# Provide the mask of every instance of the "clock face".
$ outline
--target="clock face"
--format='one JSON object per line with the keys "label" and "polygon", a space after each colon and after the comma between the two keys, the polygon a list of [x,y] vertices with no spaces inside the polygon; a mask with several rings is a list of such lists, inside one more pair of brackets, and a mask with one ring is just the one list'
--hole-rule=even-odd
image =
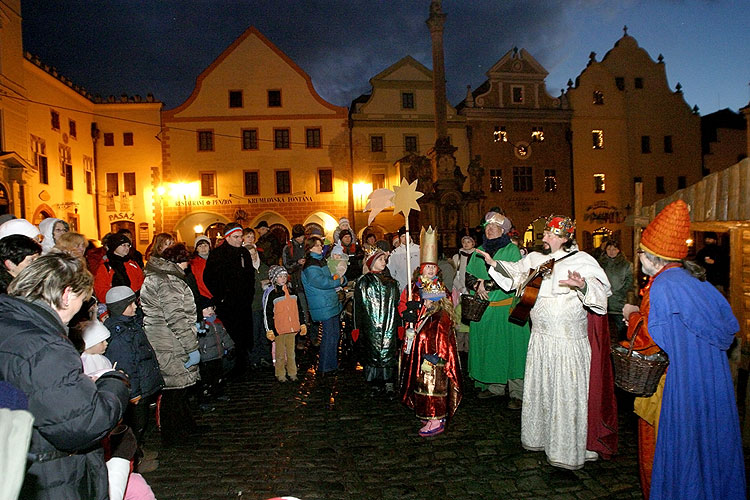
{"label": "clock face", "polygon": [[521,141],[515,144],[514,149],[515,156],[520,159],[524,160],[529,158],[531,154],[531,146],[526,142]]}

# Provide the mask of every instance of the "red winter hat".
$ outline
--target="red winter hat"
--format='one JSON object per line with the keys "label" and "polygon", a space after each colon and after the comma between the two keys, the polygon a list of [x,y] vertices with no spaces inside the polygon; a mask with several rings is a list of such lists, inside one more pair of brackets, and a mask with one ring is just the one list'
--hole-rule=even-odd
{"label": "red winter hat", "polygon": [[668,205],[653,219],[642,233],[640,247],[652,254],[667,260],[678,261],[687,257],[688,253],[687,241],[690,236],[690,218],[688,205],[682,200],[677,200]]}

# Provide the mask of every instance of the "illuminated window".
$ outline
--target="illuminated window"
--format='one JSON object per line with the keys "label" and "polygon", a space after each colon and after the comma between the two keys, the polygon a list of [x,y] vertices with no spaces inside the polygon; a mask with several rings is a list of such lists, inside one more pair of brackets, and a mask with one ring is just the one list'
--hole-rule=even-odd
{"label": "illuminated window", "polygon": [[515,85],[511,87],[511,92],[512,102],[515,104],[522,104],[524,101],[524,86],[515,86]]}
{"label": "illuminated window", "polygon": [[502,169],[490,169],[490,192],[503,192],[503,186]]}
{"label": "illuminated window", "polygon": [[244,193],[246,196],[255,195],[259,195],[259,175],[258,171],[244,171]]}
{"label": "illuminated window", "polygon": [[646,154],[651,153],[650,138],[650,136],[641,136],[641,150],[642,154]]}
{"label": "illuminated window", "polygon": [[257,129],[242,129],[242,150],[258,150],[258,133]]}
{"label": "illuminated window", "polygon": [[557,192],[557,187],[556,170],[554,169],[544,169],[544,192]]}
{"label": "illuminated window", "polygon": [[274,129],[274,149],[290,149],[290,129]]}
{"label": "illuminated window", "polygon": [[200,172],[201,192],[201,197],[211,197],[216,196],[216,176],[215,172]]}
{"label": "illuminated window", "polygon": [[605,174],[594,174],[594,193],[604,193],[606,190],[605,178]]}
{"label": "illuminated window", "polygon": [[415,101],[413,92],[401,92],[402,102],[402,109],[415,109]]}
{"label": "illuminated window", "polygon": [[383,152],[384,150],[384,140],[383,136],[371,136],[371,152]]}
{"label": "illuminated window", "polygon": [[243,92],[240,90],[229,90],[229,108],[243,108]]}
{"label": "illuminated window", "polygon": [[544,140],[544,136],[543,127],[533,127],[531,136],[532,138],[532,142],[543,142]]}
{"label": "illuminated window", "polygon": [[131,132],[124,132],[123,135],[123,145],[126,146],[133,146],[134,142],[133,133]]}
{"label": "illuminated window", "polygon": [[404,147],[406,152],[418,152],[418,136],[408,135],[404,137]]}
{"label": "illuminated window", "polygon": [[515,192],[529,192],[533,191],[533,186],[532,167],[513,167],[513,187]]}
{"label": "illuminated window", "polygon": [[287,194],[291,193],[291,187],[290,170],[279,170],[275,172],[276,182],[276,194]]}
{"label": "illuminated window", "polygon": [[333,178],[332,169],[318,169],[319,187],[318,191],[322,193],[325,192],[333,192]]}
{"label": "illuminated window", "polygon": [[593,104],[598,105],[603,105],[604,103],[604,93],[598,90],[593,92]]}
{"label": "illuminated window", "polygon": [[593,149],[603,149],[604,145],[603,130],[592,130],[592,137]]}
{"label": "illuminated window", "polygon": [[269,90],[267,94],[268,98],[268,107],[281,107],[282,105],[281,94],[281,90]]}
{"label": "illuminated window", "polygon": [[508,142],[506,127],[504,126],[495,126],[495,129],[493,134],[494,140],[494,142]]}
{"label": "illuminated window", "polygon": [[321,128],[306,128],[306,148],[321,148]]}
{"label": "illuminated window", "polygon": [[214,151],[214,142],[213,131],[209,130],[197,130],[198,138],[198,151]]}

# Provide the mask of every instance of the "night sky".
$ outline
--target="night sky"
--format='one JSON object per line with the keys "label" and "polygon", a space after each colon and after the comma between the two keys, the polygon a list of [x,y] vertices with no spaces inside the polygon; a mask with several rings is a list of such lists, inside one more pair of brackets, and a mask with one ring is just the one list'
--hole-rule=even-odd
{"label": "night sky", "polygon": [[[249,26],[255,26],[311,76],[316,89],[328,102],[348,107],[354,97],[370,91],[369,79],[407,54],[432,68],[430,38],[426,23],[430,0],[275,0],[271,1],[177,0],[22,0],[24,48],[95,95],[153,94],[170,109],[182,103],[192,92],[196,77]],[[663,53],[671,89],[680,81],[688,105],[698,105],[702,115],[727,107],[736,111],[750,102],[750,37],[747,25],[750,13],[749,1],[649,0],[553,0],[522,2],[515,0],[443,0],[443,11],[448,15],[444,38],[448,96],[454,106],[465,96],[467,84],[475,88],[486,80],[485,72],[514,46],[528,50],[548,71],[547,91],[554,96],[583,70],[593,50],[599,61],[622,35],[622,25],[654,59]]]}

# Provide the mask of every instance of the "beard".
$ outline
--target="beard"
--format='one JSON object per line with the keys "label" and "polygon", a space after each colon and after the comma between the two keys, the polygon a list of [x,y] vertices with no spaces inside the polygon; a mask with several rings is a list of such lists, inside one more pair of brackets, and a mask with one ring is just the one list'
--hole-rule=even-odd
{"label": "beard", "polygon": [[544,255],[548,255],[552,253],[552,252],[551,248],[549,244],[545,242],[543,242],[542,253]]}

